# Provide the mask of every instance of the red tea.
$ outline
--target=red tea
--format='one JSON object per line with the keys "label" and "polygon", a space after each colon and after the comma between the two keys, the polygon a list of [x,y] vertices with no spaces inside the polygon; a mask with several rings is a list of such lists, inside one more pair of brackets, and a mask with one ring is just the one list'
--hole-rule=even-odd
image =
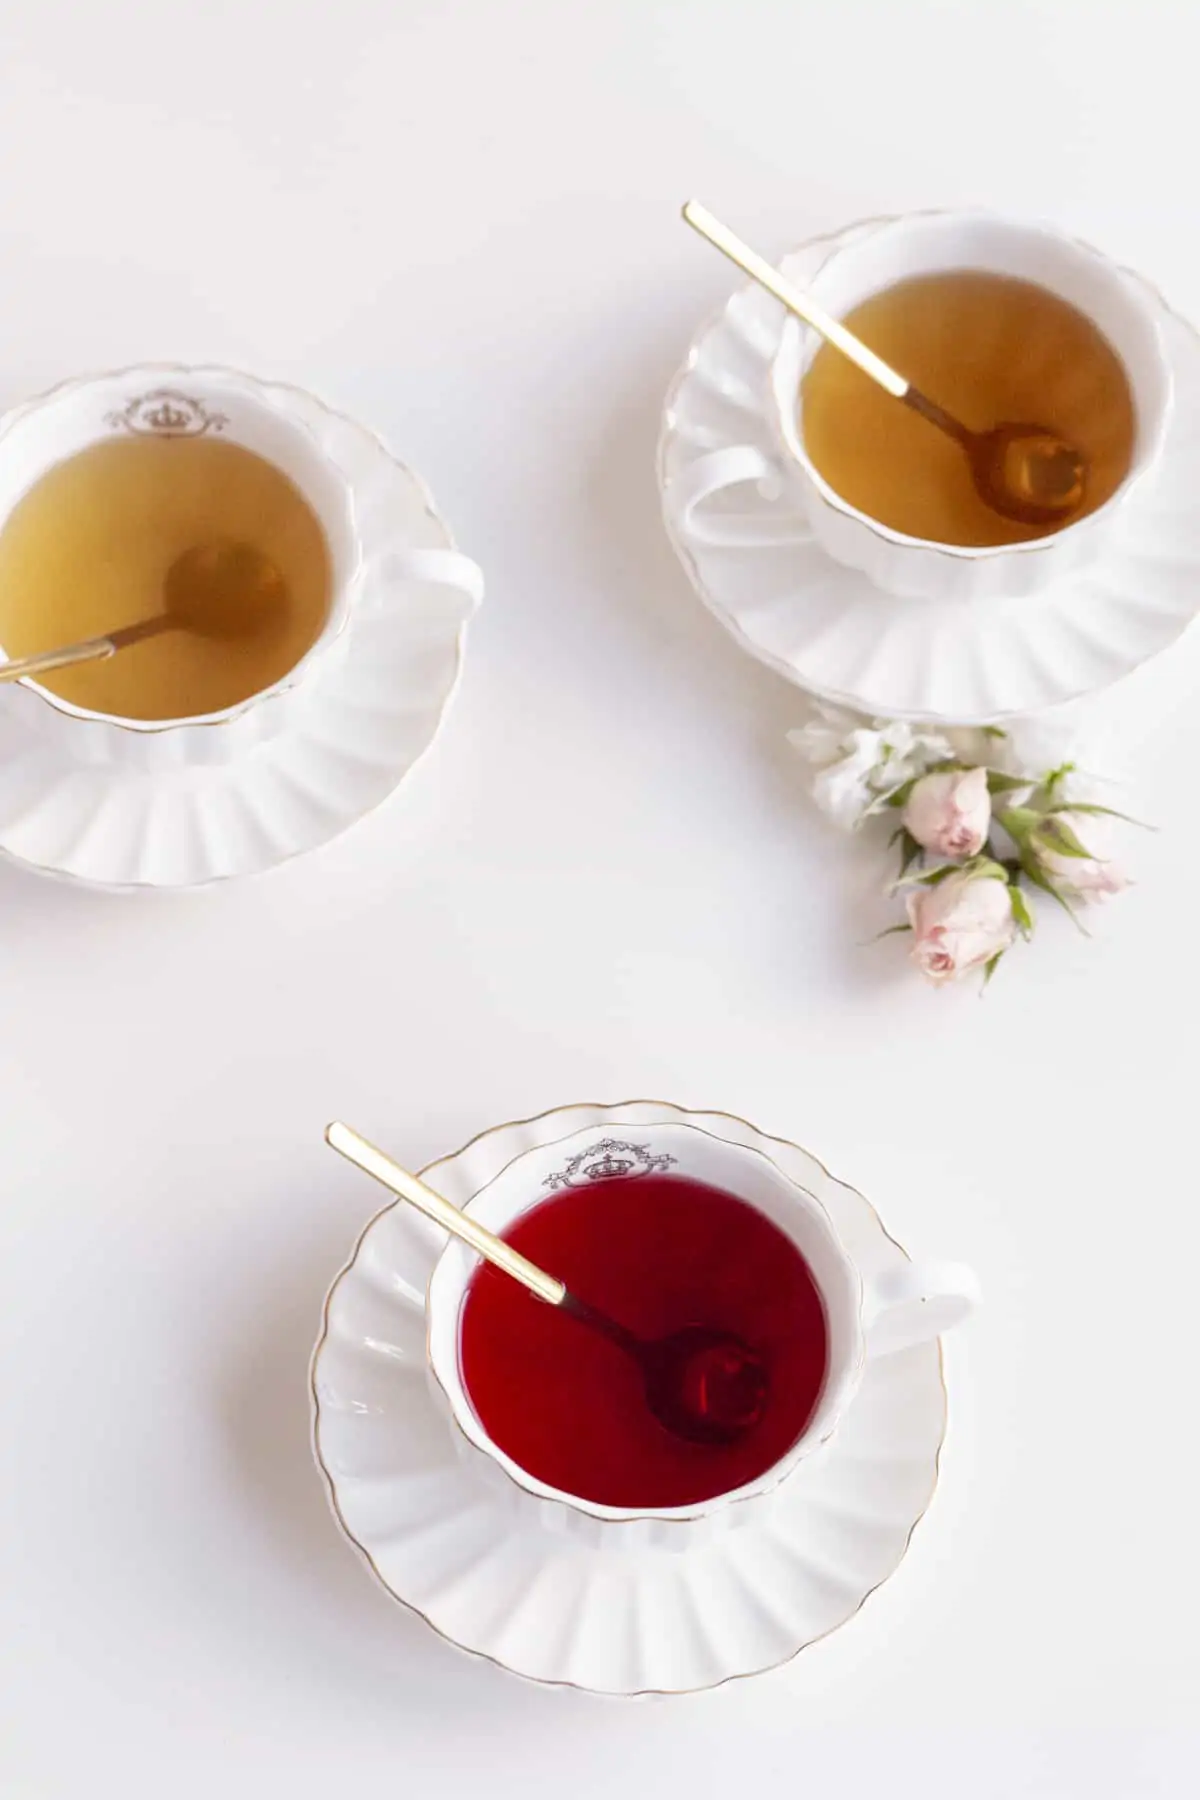
{"label": "red tea", "polygon": [[749,1483],[770,1468],[799,1438],[819,1398],[827,1368],[827,1330],[823,1304],[807,1263],[790,1239],[752,1206],[726,1192],[682,1176],[652,1174],[604,1178],[558,1193],[521,1216],[503,1236],[527,1257],[565,1282],[571,1292],[649,1341],[693,1323],[718,1328],[750,1344],[764,1359],[771,1383],[761,1418],[732,1445],[699,1445],[671,1434],[649,1411],[639,1370],[631,1357],[592,1329],[528,1294],[519,1284],[488,1266],[481,1267],[468,1288],[462,1315],[460,1353],[463,1379],[478,1418],[494,1442],[532,1476],[580,1498],[624,1508],[663,1508],[695,1503]]}

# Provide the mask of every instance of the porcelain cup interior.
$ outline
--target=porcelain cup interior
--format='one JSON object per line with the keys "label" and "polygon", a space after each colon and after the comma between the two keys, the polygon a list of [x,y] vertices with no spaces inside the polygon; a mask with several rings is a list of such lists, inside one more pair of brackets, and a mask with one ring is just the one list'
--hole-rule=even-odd
{"label": "porcelain cup interior", "polygon": [[73,722],[99,724],[160,743],[175,733],[195,743],[194,727],[226,725],[297,687],[337,640],[347,623],[360,573],[361,555],[350,485],[303,423],[281,410],[252,377],[221,369],[144,366],[65,383],[50,393],[15,409],[0,421],[0,524],[46,470],[93,444],[121,433],[170,438],[211,434],[255,452],[285,473],[309,502],[322,528],[332,561],[331,602],[322,631],[305,656],[275,684],[223,711],[176,720],[138,721],[76,707],[30,679],[13,685],[51,708],[36,723],[53,730]]}
{"label": "porcelain cup interior", "polygon": [[892,530],[845,502],[811,461],[803,438],[802,381],[823,340],[788,314],[770,374],[779,444],[799,481],[805,511],[816,537],[836,559],[866,570],[881,588],[908,595],[963,597],[1034,589],[1091,559],[1109,538],[1114,522],[1138,484],[1160,458],[1171,408],[1172,380],[1153,297],[1140,284],[1098,252],[1053,230],[979,213],[934,213],[903,216],[853,233],[803,285],[826,312],[840,318],[870,296],[905,279],[955,269],[981,269],[1024,279],[1052,291],[1088,316],[1111,343],[1128,376],[1136,413],[1136,436],[1130,466],[1118,490],[1095,512],[1055,533],[1015,545],[971,547],[937,544]]}
{"label": "porcelain cup interior", "polygon": [[[461,1450],[527,1500],[616,1523],[637,1519],[669,1523],[695,1519],[772,1492],[806,1455],[829,1438],[858,1386],[867,1352],[867,1336],[877,1315],[905,1296],[866,1293],[860,1273],[841,1244],[823,1207],[761,1152],[731,1144],[687,1124],[655,1124],[626,1130],[615,1140],[611,1127],[596,1127],[521,1155],[472,1199],[467,1210],[491,1230],[503,1233],[519,1216],[544,1199],[607,1176],[635,1182],[651,1170],[693,1178],[733,1193],[764,1214],[794,1243],[809,1264],[824,1303],[828,1335],[828,1367],[823,1389],[805,1430],[786,1455],[753,1483],[698,1506],[626,1509],[596,1504],[547,1486],[521,1468],[488,1434],[475,1412],[460,1370],[460,1336],[463,1301],[478,1264],[473,1252],[451,1239],[433,1269],[427,1292],[428,1355],[434,1391],[448,1413]],[[934,1299],[937,1277],[920,1288],[933,1302],[908,1331],[907,1341],[934,1334],[952,1319]],[[909,1286],[914,1295],[923,1278],[914,1268]]]}

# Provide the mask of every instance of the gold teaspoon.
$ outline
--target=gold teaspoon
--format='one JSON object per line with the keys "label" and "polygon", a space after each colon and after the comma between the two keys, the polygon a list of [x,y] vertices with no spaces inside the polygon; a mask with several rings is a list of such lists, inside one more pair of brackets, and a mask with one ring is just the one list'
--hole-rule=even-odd
{"label": "gold teaspoon", "polygon": [[695,200],[682,207],[683,220],[888,392],[957,442],[965,453],[977,493],[1000,516],[1038,528],[1066,524],[1083,503],[1088,465],[1082,454],[1049,427],[1033,423],[1005,422],[984,431],[972,430],[919,390],[850,331],[799,290]]}
{"label": "gold teaspoon", "polygon": [[101,636],[0,665],[0,682],[9,682],[94,660],[103,660],[130,646],[172,630],[186,630],[203,637],[230,642],[255,634],[280,616],[287,603],[287,587],[283,575],[270,558],[250,545],[239,543],[213,543],[194,546],[177,557],[168,570],[163,587],[164,611]]}
{"label": "gold teaspoon", "polygon": [[730,1445],[759,1422],[769,1394],[769,1370],[760,1354],[729,1331],[692,1323],[659,1338],[645,1339],[571,1293],[562,1281],[547,1273],[407,1171],[345,1123],[330,1123],[325,1135],[329,1146],[541,1299],[614,1343],[639,1366],[648,1409],[667,1430],[691,1443]]}

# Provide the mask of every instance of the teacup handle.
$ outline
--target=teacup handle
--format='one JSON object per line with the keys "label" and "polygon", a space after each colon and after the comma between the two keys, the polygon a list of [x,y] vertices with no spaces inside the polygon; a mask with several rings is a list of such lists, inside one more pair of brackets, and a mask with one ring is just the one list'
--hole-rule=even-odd
{"label": "teacup handle", "polygon": [[904,1264],[875,1279],[867,1289],[864,1302],[864,1318],[868,1356],[888,1355],[934,1338],[962,1322],[977,1306],[981,1295],[978,1280],[970,1268],[957,1263]]}
{"label": "teacup handle", "polygon": [[812,537],[811,529],[799,513],[772,515],[760,518],[719,514],[706,510],[705,502],[726,488],[755,483],[763,500],[776,501],[784,492],[784,471],[780,462],[752,445],[726,447],[706,454],[675,474],[667,484],[665,497],[671,516],[681,535],[695,543],[724,548],[763,548],[794,543]]}
{"label": "teacup handle", "polygon": [[369,563],[372,584],[376,579],[384,583],[409,579],[437,585],[452,591],[460,603],[463,622],[470,617],[483,598],[484,584],[482,571],[474,561],[459,551],[446,548],[403,547],[384,551]]}

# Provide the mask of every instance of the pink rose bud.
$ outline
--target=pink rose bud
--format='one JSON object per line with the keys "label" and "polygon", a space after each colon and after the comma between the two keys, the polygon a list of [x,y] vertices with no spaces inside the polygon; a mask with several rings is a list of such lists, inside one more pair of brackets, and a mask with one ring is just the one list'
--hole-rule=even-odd
{"label": "pink rose bud", "polygon": [[[1030,846],[1041,871],[1062,895],[1084,902],[1098,901],[1120,892],[1131,884],[1122,869],[1107,856],[1113,834],[1111,819],[1101,814],[1074,813],[1070,810],[1048,815],[1031,835]],[[1071,854],[1067,846],[1072,838],[1088,855]]]}
{"label": "pink rose bud", "polygon": [[1017,931],[1008,884],[1003,875],[964,871],[952,873],[936,885],[915,888],[908,895],[907,906],[914,937],[911,958],[925,976],[937,985],[984,966],[1011,946]]}
{"label": "pink rose bud", "polygon": [[903,823],[913,838],[924,848],[946,859],[962,860],[977,855],[986,841],[990,823],[991,811],[986,768],[978,768],[925,775],[915,783],[903,811]]}

